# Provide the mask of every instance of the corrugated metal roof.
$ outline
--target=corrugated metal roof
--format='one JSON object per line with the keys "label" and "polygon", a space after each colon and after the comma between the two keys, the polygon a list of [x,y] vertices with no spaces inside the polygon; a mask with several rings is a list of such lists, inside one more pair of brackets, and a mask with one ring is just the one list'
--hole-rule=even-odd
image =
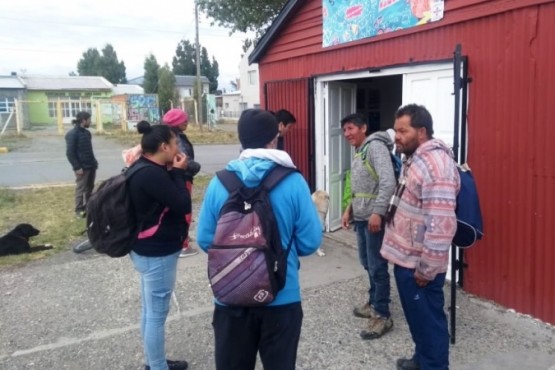
{"label": "corrugated metal roof", "polygon": [[135,94],[142,94],[144,93],[144,89],[139,85],[127,84],[116,84],[112,90],[114,94],[114,95]]}
{"label": "corrugated metal roof", "polygon": [[114,87],[110,82],[103,77],[97,76],[22,76],[22,78],[25,82],[28,90],[46,90],[50,91],[57,90],[110,90]]}
{"label": "corrugated metal roof", "polygon": [[[176,85],[177,87],[190,86],[194,86],[196,80],[196,76],[175,75],[176,81]],[[201,81],[203,84],[207,84],[210,82],[206,76],[200,76]]]}
{"label": "corrugated metal roof", "polygon": [[0,89],[25,89],[25,85],[18,76],[0,76]]}

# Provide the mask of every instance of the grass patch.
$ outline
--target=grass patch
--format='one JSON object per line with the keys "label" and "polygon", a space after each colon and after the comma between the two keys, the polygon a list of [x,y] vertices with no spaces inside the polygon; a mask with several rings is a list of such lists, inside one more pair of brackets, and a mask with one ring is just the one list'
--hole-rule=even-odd
{"label": "grass patch", "polygon": [[22,134],[4,134],[0,139],[0,147],[7,147],[9,151],[13,151],[19,149],[29,147],[31,143],[32,139]]}
{"label": "grass patch", "polygon": [[[189,139],[194,145],[199,144],[235,144],[239,143],[238,136],[236,130],[229,131],[217,129],[210,129],[204,127],[202,133],[198,127],[189,123],[186,134]],[[131,147],[140,143],[141,135],[134,131],[124,131],[118,128],[114,128],[113,130],[107,130],[102,134],[106,137],[112,139],[125,146]]]}
{"label": "grass patch", "polygon": [[[74,214],[74,186],[48,187],[37,189],[13,190],[0,187],[0,233],[3,235],[20,223],[29,223],[42,231],[39,235],[31,239],[31,244],[52,244],[55,249],[35,253],[0,257],[0,267],[20,264],[39,259],[58,252],[69,250],[76,241],[86,237],[82,233],[85,229],[85,220],[76,218]],[[193,208],[198,209],[203,198],[205,189],[212,176],[197,176],[194,183],[193,200]]]}

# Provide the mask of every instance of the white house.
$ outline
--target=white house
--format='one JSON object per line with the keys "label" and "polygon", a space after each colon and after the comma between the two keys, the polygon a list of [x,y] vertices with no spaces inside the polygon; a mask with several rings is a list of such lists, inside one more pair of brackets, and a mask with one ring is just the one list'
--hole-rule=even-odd
{"label": "white house", "polygon": [[260,94],[259,77],[258,64],[254,63],[249,65],[248,58],[254,48],[252,45],[243,56],[239,65],[240,75],[240,84],[239,88],[241,93],[240,108],[241,111],[249,108],[260,108]]}

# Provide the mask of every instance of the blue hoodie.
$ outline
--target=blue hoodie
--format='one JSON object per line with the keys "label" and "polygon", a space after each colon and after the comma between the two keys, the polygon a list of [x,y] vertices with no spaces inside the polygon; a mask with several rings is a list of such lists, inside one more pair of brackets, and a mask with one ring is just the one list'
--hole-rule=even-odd
{"label": "blue hoodie", "polygon": [[[282,180],[270,193],[270,199],[281,236],[282,245],[285,250],[289,244],[294,227],[296,232],[288,258],[287,276],[285,285],[270,306],[283,305],[301,301],[298,269],[300,268],[299,257],[309,255],[315,252],[320,245],[322,237],[321,225],[306,182],[300,173],[294,173]],[[213,240],[220,210],[228,197],[228,192],[218,178],[214,177],[208,185],[200,212],[197,230],[197,242],[206,253]],[[247,187],[256,187],[264,177],[266,173],[276,165],[276,161],[268,158],[275,156],[281,157],[286,156],[293,167],[288,155],[284,152],[273,149],[246,149],[240,159],[234,160],[227,165],[226,169],[235,172],[243,181]],[[254,151],[262,156],[248,157],[249,151]],[[264,153],[272,153],[269,157],[265,157]],[[245,152],[248,158],[244,158]]]}

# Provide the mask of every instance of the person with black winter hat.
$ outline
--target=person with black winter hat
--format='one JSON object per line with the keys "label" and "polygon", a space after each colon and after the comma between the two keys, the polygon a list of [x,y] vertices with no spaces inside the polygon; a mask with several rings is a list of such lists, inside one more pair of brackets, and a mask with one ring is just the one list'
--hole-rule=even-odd
{"label": "person with black winter hat", "polygon": [[84,111],[78,113],[72,122],[74,126],[65,136],[66,146],[66,155],[71,165],[76,177],[75,202],[75,212],[77,217],[85,218],[86,214],[86,205],[94,187],[96,172],[98,164],[93,152],[91,132],[87,131],[91,124],[91,113]]}
{"label": "person with black winter hat", "polygon": [[[303,317],[299,279],[299,257],[310,255],[318,249],[322,236],[320,221],[306,181],[299,172],[293,172],[281,180],[271,191],[269,195],[270,201],[280,234],[281,244],[284,249],[291,245],[287,260],[286,280],[283,289],[278,291],[273,301],[264,306],[253,307],[231,306],[222,305],[216,298],[212,324],[214,329],[216,370],[229,370],[233,369],[252,370],[255,366],[258,352],[265,370],[294,370]],[[243,148],[239,158],[228,163],[226,169],[236,175],[246,187],[257,187],[268,173],[278,165],[295,168],[290,156],[284,151],[276,149],[278,134],[278,121],[272,113],[258,109],[250,109],[243,112],[238,123],[238,135]],[[216,175],[211,181],[206,191],[200,213],[197,234],[198,245],[207,253],[215,239],[216,227],[221,209],[230,194]]]}

